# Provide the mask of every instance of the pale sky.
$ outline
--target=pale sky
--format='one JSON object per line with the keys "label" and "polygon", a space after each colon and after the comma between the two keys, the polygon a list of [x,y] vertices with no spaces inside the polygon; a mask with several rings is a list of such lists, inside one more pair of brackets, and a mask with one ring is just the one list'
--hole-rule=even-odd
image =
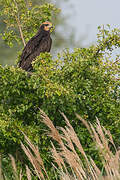
{"label": "pale sky", "polygon": [[[77,33],[76,34],[76,39],[85,34],[88,34],[88,36],[85,41],[84,44],[84,45],[91,44],[91,43],[96,41],[97,28],[99,25],[106,24],[111,24],[112,27],[116,27],[120,28],[120,0],[67,0],[66,3],[61,3],[62,15],[64,16],[68,15],[68,23],[72,24],[72,25],[75,29]],[[56,2],[54,0],[52,1]]]}

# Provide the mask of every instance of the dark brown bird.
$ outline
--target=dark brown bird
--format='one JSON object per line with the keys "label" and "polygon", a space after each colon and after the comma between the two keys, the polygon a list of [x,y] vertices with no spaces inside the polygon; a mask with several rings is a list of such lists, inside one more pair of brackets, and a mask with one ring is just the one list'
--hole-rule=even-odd
{"label": "dark brown bird", "polygon": [[33,69],[31,64],[33,60],[35,60],[36,57],[40,55],[41,52],[50,52],[51,47],[52,43],[52,40],[50,36],[50,30],[52,27],[52,23],[51,23],[47,21],[43,23],[42,23],[39,30],[38,30],[37,34],[30,39],[24,48],[22,52],[21,58],[19,64],[19,68],[20,66],[23,70],[30,71]]}

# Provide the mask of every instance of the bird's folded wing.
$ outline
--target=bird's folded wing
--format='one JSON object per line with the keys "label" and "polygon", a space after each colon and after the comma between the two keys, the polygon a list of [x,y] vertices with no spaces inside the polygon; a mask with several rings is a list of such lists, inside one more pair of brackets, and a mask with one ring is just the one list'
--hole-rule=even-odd
{"label": "bird's folded wing", "polygon": [[23,50],[21,57],[21,60],[24,61],[26,60],[29,55],[33,53],[38,45],[39,45],[42,38],[42,37],[37,38],[36,36],[35,36],[31,38],[28,42]]}

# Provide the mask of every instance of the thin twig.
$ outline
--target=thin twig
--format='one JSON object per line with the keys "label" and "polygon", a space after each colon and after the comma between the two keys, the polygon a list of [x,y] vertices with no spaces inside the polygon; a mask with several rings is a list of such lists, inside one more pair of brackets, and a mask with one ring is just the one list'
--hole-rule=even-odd
{"label": "thin twig", "polygon": [[16,6],[17,10],[17,14],[18,16],[16,18],[17,24],[19,29],[20,35],[24,46],[24,48],[26,44],[24,38],[21,26],[20,21],[18,7],[16,1],[14,0],[14,2]]}
{"label": "thin twig", "polygon": [[2,180],[3,180],[2,171],[2,165],[1,160],[2,162],[2,157],[1,156],[2,156],[0,152],[0,178]]}

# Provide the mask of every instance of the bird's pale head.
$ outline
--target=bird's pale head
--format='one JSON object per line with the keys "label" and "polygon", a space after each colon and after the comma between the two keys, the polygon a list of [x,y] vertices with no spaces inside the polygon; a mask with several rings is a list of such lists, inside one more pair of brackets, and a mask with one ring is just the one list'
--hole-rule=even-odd
{"label": "bird's pale head", "polygon": [[50,31],[53,27],[52,23],[48,21],[44,22],[41,24],[41,27],[44,29],[42,30],[49,31]]}

